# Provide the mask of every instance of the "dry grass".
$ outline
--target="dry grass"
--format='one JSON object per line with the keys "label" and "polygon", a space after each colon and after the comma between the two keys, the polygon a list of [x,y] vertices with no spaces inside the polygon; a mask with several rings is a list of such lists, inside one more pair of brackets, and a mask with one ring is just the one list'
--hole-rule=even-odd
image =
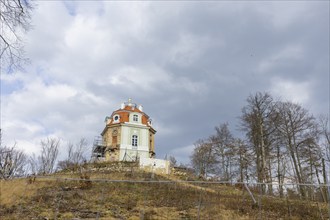
{"label": "dry grass", "polygon": [[[29,184],[23,179],[18,180],[1,181],[0,216],[4,219],[55,219],[72,219],[76,218],[83,219],[185,219],[240,219],[321,219],[320,210],[324,213],[328,212],[325,204],[319,204],[297,200],[288,200],[272,197],[261,197],[261,207],[252,206],[252,201],[247,192],[234,187],[216,184],[204,184],[177,182],[163,183],[96,182],[76,181],[48,179],[37,179],[35,183]],[[151,174],[144,172],[116,172],[112,171],[102,172],[98,171],[86,172],[83,176],[79,173],[58,173],[53,177],[64,178],[82,178],[86,180],[101,179],[117,179],[146,180],[151,178]],[[152,180],[168,180],[168,176],[156,176]],[[171,177],[172,181],[176,181],[175,177]]]}
{"label": "dry grass", "polygon": [[5,180],[0,180],[0,204],[2,205],[6,205],[8,206],[18,204],[19,202],[30,198],[36,193],[38,189],[42,188],[51,183],[50,181],[45,179],[39,180],[38,179],[32,184],[29,183],[28,179],[24,178],[22,179],[16,179],[4,181]]}

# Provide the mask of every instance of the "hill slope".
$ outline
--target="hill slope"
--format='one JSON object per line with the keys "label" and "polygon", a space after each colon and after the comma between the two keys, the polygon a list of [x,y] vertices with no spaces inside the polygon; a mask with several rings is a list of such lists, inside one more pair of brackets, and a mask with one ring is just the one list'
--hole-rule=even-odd
{"label": "hill slope", "polygon": [[104,165],[104,167],[86,169],[83,174],[79,172],[63,172],[49,176],[37,177],[35,181],[27,179],[17,179],[6,181],[1,181],[0,198],[0,213],[1,219],[318,219],[327,218],[327,208],[326,204],[296,200],[281,199],[274,197],[261,197],[255,196],[260,205],[254,205],[252,199],[246,190],[235,187],[216,183],[192,181],[183,182],[176,176],[161,176],[141,171],[134,167],[114,168]]}

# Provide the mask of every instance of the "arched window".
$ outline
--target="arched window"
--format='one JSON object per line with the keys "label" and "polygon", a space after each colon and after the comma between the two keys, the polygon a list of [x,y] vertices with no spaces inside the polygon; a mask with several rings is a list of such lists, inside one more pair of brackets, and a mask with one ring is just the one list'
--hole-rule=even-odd
{"label": "arched window", "polygon": [[138,136],[137,135],[133,135],[132,138],[132,146],[136,148],[138,145]]}

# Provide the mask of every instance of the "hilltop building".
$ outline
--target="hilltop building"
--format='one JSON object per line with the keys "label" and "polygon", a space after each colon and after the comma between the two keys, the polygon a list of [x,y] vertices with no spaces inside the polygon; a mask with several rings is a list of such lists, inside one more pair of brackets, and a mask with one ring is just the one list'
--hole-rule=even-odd
{"label": "hilltop building", "polygon": [[105,118],[105,127],[102,132],[100,137],[98,137],[94,140],[93,151],[93,155],[94,159],[104,161],[134,161],[149,158],[154,158],[155,154],[154,143],[154,136],[156,131],[152,126],[150,117],[145,113],[143,111],[143,107],[134,103],[133,104],[131,98],[126,102],[122,103],[120,108]]}

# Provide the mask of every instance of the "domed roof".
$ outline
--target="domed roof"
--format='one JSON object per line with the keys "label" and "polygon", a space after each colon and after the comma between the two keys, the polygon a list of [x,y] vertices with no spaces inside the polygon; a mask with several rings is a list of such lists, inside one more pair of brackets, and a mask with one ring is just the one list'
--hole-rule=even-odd
{"label": "domed roof", "polygon": [[128,102],[125,102],[121,104],[121,108],[116,110],[112,113],[110,117],[106,117],[106,124],[109,125],[117,124],[126,123],[130,122],[130,117],[131,113],[137,113],[137,115],[141,117],[141,120],[139,120],[140,123],[149,127],[151,127],[151,120],[149,116],[145,113],[144,114],[142,105],[138,105],[134,103],[133,104],[131,99],[128,99]]}

